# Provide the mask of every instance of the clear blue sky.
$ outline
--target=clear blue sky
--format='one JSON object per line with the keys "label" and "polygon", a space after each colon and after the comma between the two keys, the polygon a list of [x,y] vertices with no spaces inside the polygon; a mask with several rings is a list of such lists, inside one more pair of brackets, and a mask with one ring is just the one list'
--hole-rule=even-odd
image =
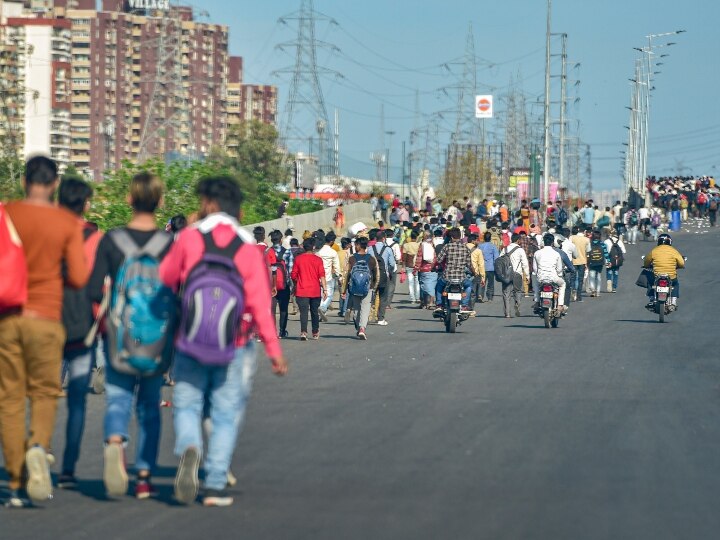
{"label": "clear blue sky", "polygon": [[[501,2],[481,2],[470,0],[366,0],[362,2],[315,0],[315,9],[336,19],[340,27],[319,25],[317,36],[339,47],[343,53],[319,52],[319,63],[342,73],[347,82],[341,85],[328,78],[321,80],[330,112],[336,106],[341,109],[341,166],[343,173],[371,177],[373,169],[367,157],[380,146],[379,105],[385,103],[385,129],[395,131],[391,163],[400,164],[400,140],[407,140],[414,123],[414,89],[420,90],[423,113],[454,107],[454,98],[442,98],[435,89],[455,82],[437,66],[463,56],[468,23],[473,22],[477,55],[499,65],[479,70],[480,83],[499,88],[507,86],[511,74],[522,74],[524,93],[539,97],[544,89],[545,0],[508,0]],[[688,32],[675,37],[656,79],[652,102],[649,171],[654,174],[673,174],[681,164],[689,174],[720,174],[720,107],[717,96],[720,83],[718,32],[720,2],[701,0],[672,1],[668,0],[553,0],[553,32],[569,33],[568,56],[571,62],[580,62],[579,106],[570,113],[582,122],[581,138],[592,145],[594,187],[607,190],[620,186],[620,152],[627,137],[630,82],[637,53],[632,48],[644,46],[646,34],[684,29]],[[273,77],[270,72],[293,64],[293,58],[274,48],[276,44],[294,39],[294,28],[277,24],[278,18],[299,9],[300,0],[241,1],[228,8],[227,0],[206,0],[202,6],[210,12],[210,20],[229,24],[231,53],[245,57],[245,81],[279,85],[282,110],[288,97],[288,77]],[[402,70],[398,65],[421,70]]]}

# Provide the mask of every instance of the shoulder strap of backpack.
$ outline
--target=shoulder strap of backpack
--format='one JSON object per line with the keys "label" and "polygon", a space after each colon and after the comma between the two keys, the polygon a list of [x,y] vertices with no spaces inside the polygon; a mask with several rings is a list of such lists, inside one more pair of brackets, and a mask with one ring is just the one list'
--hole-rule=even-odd
{"label": "shoulder strap of backpack", "polygon": [[157,259],[159,258],[161,254],[173,240],[171,236],[163,233],[164,232],[158,230],[150,239],[139,251],[142,254],[148,255]]}
{"label": "shoulder strap of backpack", "polygon": [[122,253],[125,259],[136,255],[140,251],[137,245],[126,229],[114,229],[109,232],[108,235],[117,247]]}
{"label": "shoulder strap of backpack", "polygon": [[244,243],[239,236],[235,235],[232,241],[224,249],[217,246],[212,235],[212,231],[202,234],[206,254],[214,254],[228,257],[232,259],[237,252]]}

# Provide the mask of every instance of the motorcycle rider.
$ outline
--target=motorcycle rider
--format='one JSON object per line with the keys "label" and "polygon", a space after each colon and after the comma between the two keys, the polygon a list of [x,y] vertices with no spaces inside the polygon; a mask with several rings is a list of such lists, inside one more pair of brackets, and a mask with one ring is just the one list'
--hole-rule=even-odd
{"label": "motorcycle rider", "polygon": [[643,268],[652,268],[654,279],[648,281],[648,287],[647,294],[650,301],[646,307],[653,310],[654,304],[654,295],[653,288],[654,282],[658,275],[667,275],[672,281],[672,292],[670,301],[667,303],[677,310],[677,300],[679,297],[679,282],[677,278],[677,269],[685,267],[685,260],[678,250],[672,247],[672,237],[665,233],[658,236],[658,244],[644,259]]}
{"label": "motorcycle rider", "polygon": [[466,284],[466,271],[472,268],[471,253],[461,241],[461,232],[459,228],[452,228],[449,232],[451,241],[442,248],[437,258],[437,264],[440,268],[444,266],[444,270],[438,281],[436,289],[436,299],[437,307],[436,312],[442,312],[443,298],[442,293],[446,285],[450,282],[458,282],[463,283],[464,291],[461,307],[461,312],[470,312],[469,303],[472,290],[471,284]]}
{"label": "motorcycle rider", "polygon": [[554,236],[547,232],[543,237],[543,241],[544,247],[535,253],[534,258],[534,263],[535,273],[537,277],[537,286],[534,292],[535,310],[539,305],[539,285],[544,282],[552,283],[559,287],[558,302],[558,308],[560,312],[565,312],[567,309],[565,305],[565,295],[566,283],[563,274],[564,264],[561,255],[553,248]]}

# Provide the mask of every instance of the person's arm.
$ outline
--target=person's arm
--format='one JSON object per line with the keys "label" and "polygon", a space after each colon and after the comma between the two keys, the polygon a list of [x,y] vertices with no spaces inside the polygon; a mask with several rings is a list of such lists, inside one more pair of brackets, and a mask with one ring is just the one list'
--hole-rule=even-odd
{"label": "person's arm", "polygon": [[295,282],[297,283],[299,277],[298,262],[300,259],[300,257],[296,257],[294,261],[292,270],[291,275],[291,279]]}
{"label": "person's arm", "polygon": [[101,302],[104,294],[104,282],[109,273],[110,264],[109,259],[109,252],[111,247],[110,243],[111,241],[108,235],[105,235],[100,241],[96,255],[95,263],[87,287],[87,292],[89,297],[92,301],[97,303]]}
{"label": "person's arm", "polygon": [[645,268],[649,268],[652,266],[653,260],[653,254],[654,250],[651,250],[645,257],[643,261],[643,267]]}
{"label": "person's arm", "polygon": [[340,278],[341,276],[341,272],[339,255],[338,255],[336,251],[332,259],[331,270],[331,276],[336,277]]}
{"label": "person's arm", "polygon": [[677,268],[684,268],[685,266],[685,261],[682,255],[676,250],[675,256],[677,265]]}
{"label": "person's arm", "polygon": [[347,293],[349,286],[349,278],[351,270],[354,264],[354,256],[350,256],[347,263],[342,285],[342,294],[343,300]]}
{"label": "person's arm", "polygon": [[271,310],[270,284],[264,258],[254,245],[246,245],[238,251],[234,260],[244,282],[243,286],[245,294],[245,311],[252,317],[254,325],[265,347],[266,353],[271,360],[273,372],[278,375],[284,375],[287,371],[287,365],[282,352],[276,331],[274,317]]}
{"label": "person's arm", "polygon": [[182,271],[184,267],[184,248],[186,240],[187,231],[182,231],[175,242],[172,244],[168,253],[162,260],[159,267],[159,277],[164,284],[176,292],[180,289]]}
{"label": "person's arm", "polygon": [[323,269],[323,273],[320,274],[321,296],[323,301],[327,299],[328,294],[327,293],[327,282],[325,274],[324,276],[324,271]]}
{"label": "person's arm", "polygon": [[63,257],[66,264],[67,272],[65,282],[71,287],[77,289],[84,287],[87,283],[90,275],[90,271],[85,256],[82,233],[80,228],[74,224],[72,231],[64,250]]}

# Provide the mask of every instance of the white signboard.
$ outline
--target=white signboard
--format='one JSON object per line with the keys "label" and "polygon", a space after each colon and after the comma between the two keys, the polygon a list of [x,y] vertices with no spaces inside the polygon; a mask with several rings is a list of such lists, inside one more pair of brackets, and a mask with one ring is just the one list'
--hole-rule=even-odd
{"label": "white signboard", "polygon": [[493,118],[493,95],[477,95],[475,102],[475,115],[477,119]]}
{"label": "white signboard", "polygon": [[169,10],[169,0],[129,0],[129,5],[130,9],[137,10],[143,9],[150,10]]}

